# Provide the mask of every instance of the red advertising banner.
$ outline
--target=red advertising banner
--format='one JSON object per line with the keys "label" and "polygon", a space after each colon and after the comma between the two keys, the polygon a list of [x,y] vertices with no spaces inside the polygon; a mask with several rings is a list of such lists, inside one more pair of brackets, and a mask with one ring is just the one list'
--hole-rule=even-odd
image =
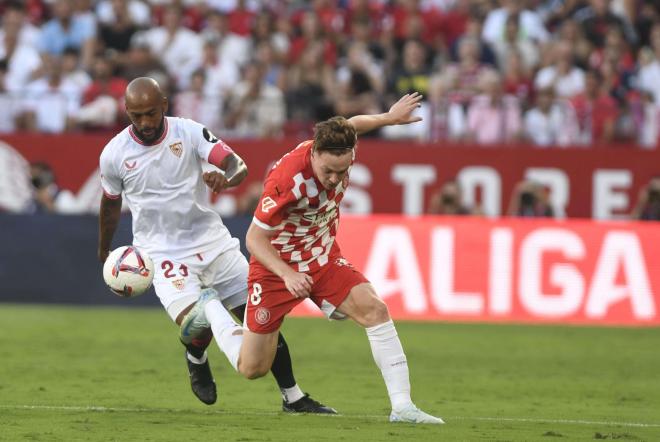
{"label": "red advertising banner", "polygon": [[[468,205],[478,203],[487,216],[505,215],[514,186],[524,178],[536,180],[548,188],[550,200],[558,216],[606,219],[624,216],[632,211],[640,188],[660,172],[660,152],[620,148],[565,149],[537,149],[530,146],[509,147],[445,146],[365,139],[360,141],[355,165],[351,172],[351,185],[345,199],[345,213],[390,213],[423,214],[427,209],[431,193],[449,179],[455,178],[462,184],[464,200]],[[28,161],[45,161],[53,167],[59,185],[84,202],[90,211],[96,210],[97,202],[89,202],[91,191],[96,190],[100,198],[97,169],[99,153],[112,134],[102,135],[17,135],[0,137],[0,169],[16,170],[10,156],[17,155]],[[246,161],[250,172],[247,183],[213,200],[224,213],[230,214],[238,196],[248,188],[250,182],[262,180],[271,164],[297,145],[299,140],[243,140],[228,142]],[[11,192],[11,183],[4,183],[0,174],[0,192]]]}
{"label": "red advertising banner", "polygon": [[[524,219],[503,219],[496,221],[480,218],[383,216],[343,217],[338,240],[344,256],[365,274],[388,305],[392,316],[397,319],[541,323],[558,323],[645,326],[660,326],[660,252],[657,247],[660,242],[660,223],[532,220]],[[318,314],[315,306],[306,304],[297,309],[296,314]]]}

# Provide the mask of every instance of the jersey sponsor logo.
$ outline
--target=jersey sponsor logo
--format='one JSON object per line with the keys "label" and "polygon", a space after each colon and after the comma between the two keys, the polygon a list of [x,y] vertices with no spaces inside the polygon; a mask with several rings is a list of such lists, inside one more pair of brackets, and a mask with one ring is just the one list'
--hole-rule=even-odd
{"label": "jersey sponsor logo", "polygon": [[335,263],[336,265],[341,267],[343,266],[352,267],[352,266],[344,257],[336,259]]}
{"label": "jersey sponsor logo", "polygon": [[172,153],[175,155],[179,158],[181,157],[183,149],[182,146],[182,142],[175,142],[177,143],[170,144],[169,147]]}
{"label": "jersey sponsor logo", "polygon": [[183,278],[179,278],[181,279],[176,279],[171,281],[173,286],[178,290],[180,291],[184,289],[185,285],[185,279]]}
{"label": "jersey sponsor logo", "polygon": [[277,206],[277,203],[270,197],[266,197],[262,199],[261,208],[264,213],[268,213],[270,209],[271,209]]}
{"label": "jersey sponsor logo", "polygon": [[124,165],[127,170],[133,170],[137,165],[137,161],[133,161],[133,163],[132,164],[125,160]]}
{"label": "jersey sponsor logo", "polygon": [[255,319],[258,324],[263,325],[267,324],[270,319],[271,315],[269,310],[263,307],[260,307],[256,310],[255,315]]}
{"label": "jersey sponsor logo", "polygon": [[210,130],[205,127],[202,129],[204,139],[210,143],[217,143],[219,140]]}

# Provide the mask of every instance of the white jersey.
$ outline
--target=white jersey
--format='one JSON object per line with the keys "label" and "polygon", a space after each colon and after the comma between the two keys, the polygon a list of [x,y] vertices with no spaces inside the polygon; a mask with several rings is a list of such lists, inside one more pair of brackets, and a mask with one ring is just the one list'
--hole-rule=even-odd
{"label": "white jersey", "polygon": [[107,198],[118,198],[122,193],[132,213],[134,245],[143,249],[154,258],[163,257],[178,259],[212,251],[219,253],[238,246],[238,240],[231,236],[218,213],[211,209],[206,186],[202,178],[202,162],[207,162],[210,154],[217,155],[219,150],[224,150],[225,155],[232,150],[201,124],[187,119],[166,117],[163,135],[151,145],[146,145],[136,137],[131,125],[114,137],[105,147],[100,158],[101,183]]}

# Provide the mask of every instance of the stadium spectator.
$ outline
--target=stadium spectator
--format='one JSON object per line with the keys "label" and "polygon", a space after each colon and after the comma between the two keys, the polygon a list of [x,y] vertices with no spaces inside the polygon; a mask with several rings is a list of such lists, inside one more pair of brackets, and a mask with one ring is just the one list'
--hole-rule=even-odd
{"label": "stadium spectator", "polygon": [[372,114],[379,113],[381,109],[379,99],[384,89],[383,72],[380,66],[373,60],[367,47],[362,43],[354,43],[349,47],[345,63],[337,70],[337,76],[339,91],[336,103],[336,110],[338,114],[348,117],[360,114]]}
{"label": "stadium spectator", "polygon": [[638,43],[640,47],[646,46],[650,46],[650,38],[651,30],[655,24],[660,22],[660,4],[655,0],[642,0],[638,2],[638,8],[634,17],[634,26],[638,36]]}
{"label": "stadium spectator", "polygon": [[508,216],[521,217],[554,217],[554,211],[549,203],[547,190],[542,186],[534,181],[524,180],[516,184],[512,194],[509,206],[507,212]]}
{"label": "stadium spectator", "polygon": [[61,56],[62,74],[64,79],[73,83],[83,92],[90,84],[92,80],[88,73],[80,65],[81,60],[79,55],[79,51],[73,48],[67,48]]}
{"label": "stadium spectator", "polygon": [[83,66],[90,66],[95,48],[95,40],[96,32],[95,23],[84,16],[74,15],[73,0],[55,0],[53,4],[53,18],[42,26],[39,47],[40,51],[52,56],[59,56],[69,47],[79,50],[81,54]]}
{"label": "stadium spectator", "polygon": [[[124,57],[124,54],[129,51],[132,37],[141,27],[147,24],[141,17],[141,9],[146,7],[148,15],[148,8],[144,3],[134,0],[129,2],[128,0],[102,1],[97,8],[97,12],[100,20],[98,33],[99,39],[99,45],[101,50],[112,51],[107,54],[116,57]],[[107,8],[108,12],[104,12]]]}
{"label": "stadium spectator", "polygon": [[433,142],[444,140],[461,141],[465,135],[467,122],[466,117],[465,106],[459,98],[451,92],[452,84],[456,84],[458,81],[446,75],[443,77],[438,77],[434,79],[429,101],[431,109],[431,118],[430,140]]}
{"label": "stadium spectator", "polygon": [[268,84],[276,87],[283,91],[286,90],[286,86],[287,74],[285,66],[281,63],[281,59],[277,54],[273,47],[273,44],[269,41],[261,41],[255,48],[255,53],[254,57],[256,61],[264,67],[264,81]]}
{"label": "stadium spectator", "polygon": [[645,47],[640,50],[638,58],[639,69],[637,79],[637,86],[640,91],[649,93],[653,96],[658,107],[660,107],[660,22],[652,28],[651,34],[651,48]]}
{"label": "stadium spectator", "polygon": [[633,44],[638,40],[634,29],[624,20],[610,11],[610,6],[611,0],[589,0],[589,5],[579,10],[575,14],[575,18],[584,30],[586,38],[596,47],[601,48],[604,44],[607,31],[612,27],[618,27],[623,33],[628,43]]}
{"label": "stadium spectator", "polygon": [[288,59],[289,63],[299,63],[307,51],[311,47],[321,47],[320,59],[326,64],[334,68],[337,61],[337,49],[335,43],[325,36],[325,32],[318,16],[311,11],[305,11],[302,15],[300,23],[300,34],[292,39],[291,45],[289,50]]}
{"label": "stadium spectator", "polygon": [[60,133],[75,126],[75,118],[80,106],[81,89],[73,82],[63,78],[60,58],[46,56],[44,60],[44,76],[28,84],[25,95],[21,100],[21,105],[19,117],[20,127],[26,130],[50,133]]}
{"label": "stadium spectator", "polygon": [[100,0],[96,8],[96,13],[100,25],[114,27],[121,23],[125,25],[130,24],[137,28],[148,27],[151,22],[151,11],[148,4],[139,0]]}
{"label": "stadium spectator", "polygon": [[561,146],[564,147],[578,144],[578,134],[579,130],[577,126],[576,117],[573,107],[565,100],[555,100],[553,90],[549,88],[538,91],[536,95],[536,106],[526,112],[524,118],[524,130],[526,138],[536,146],[541,147]]}
{"label": "stadium spectator", "polygon": [[507,61],[503,70],[503,89],[505,93],[517,97],[523,109],[527,108],[531,103],[534,93],[534,87],[530,72],[524,65],[518,51],[511,51],[508,55]]}
{"label": "stadium spectator", "polygon": [[335,113],[334,106],[336,91],[336,84],[334,70],[330,65],[324,62],[322,57],[323,49],[322,43],[316,43],[306,47],[299,61],[289,69],[287,81],[287,106],[289,118],[296,122],[308,122],[319,117],[326,117]]}
{"label": "stadium spectator", "polygon": [[192,72],[199,66],[202,59],[203,42],[200,36],[183,26],[181,22],[182,9],[175,6],[168,6],[164,13],[163,20],[163,26],[147,30],[144,37],[153,55],[161,59],[169,74],[178,88],[184,89],[188,86]]}
{"label": "stadium spectator", "polygon": [[222,120],[222,106],[224,102],[223,98],[218,93],[212,94],[204,93],[207,89],[206,84],[207,79],[205,70],[199,69],[192,74],[190,87],[188,90],[177,93],[174,98],[173,115],[194,120],[203,124],[215,133],[220,133],[223,127]]}
{"label": "stadium spectator", "polygon": [[0,30],[0,58],[6,62],[6,73],[4,86],[8,91],[15,92],[22,92],[22,90],[41,66],[41,58],[31,41],[36,37],[32,35],[30,26],[25,24],[24,13],[17,7],[11,7],[5,14],[2,19],[3,26]]}
{"label": "stadium spectator", "polygon": [[250,52],[251,42],[248,37],[240,36],[230,31],[228,17],[223,13],[216,11],[211,11],[206,18],[206,26],[202,32],[202,36],[206,41],[213,40],[217,41],[218,46],[219,58],[223,63],[233,63],[240,67],[244,65],[250,57]]}
{"label": "stadium spectator", "polygon": [[[161,79],[166,78],[165,83],[169,84],[168,76],[166,69],[157,57],[152,54],[148,44],[143,33],[138,33],[133,36],[130,49],[127,55],[125,63],[121,67],[123,77],[128,81],[143,76],[159,77]],[[161,81],[158,81],[162,88],[168,88],[168,86]]]}
{"label": "stadium spectator", "polygon": [[655,176],[639,192],[638,200],[631,214],[631,218],[640,220],[653,221],[660,221],[660,177]]}
{"label": "stadium spectator", "polygon": [[609,95],[600,72],[595,70],[591,70],[586,73],[585,87],[585,91],[571,98],[570,101],[575,111],[580,132],[579,138],[580,144],[597,146],[611,143],[615,137],[615,126],[619,114],[616,101]]}
{"label": "stadium spectator", "polygon": [[448,88],[451,100],[459,103],[466,107],[468,106],[471,100],[479,91],[479,77],[484,70],[489,69],[488,65],[481,63],[479,59],[479,41],[473,37],[462,37],[459,42],[458,62],[449,64],[445,70],[440,74],[434,76],[434,80],[442,78],[444,83]]}
{"label": "stadium spectator", "polygon": [[7,90],[5,86],[6,82],[7,68],[7,62],[4,60],[0,60],[0,108],[3,110],[0,114],[0,133],[9,133],[14,132],[16,128],[17,106],[17,101]]}
{"label": "stadium spectator", "polygon": [[35,26],[30,23],[26,15],[26,8],[23,2],[16,0],[10,0],[6,2],[5,10],[2,15],[2,27],[0,27],[0,42],[4,41],[6,31],[17,34],[17,42],[19,46],[25,45],[29,47],[36,48],[39,42],[40,30]]}
{"label": "stadium spectator", "polygon": [[119,110],[123,108],[123,95],[128,82],[125,79],[114,75],[114,66],[109,58],[101,56],[97,56],[92,67],[93,82],[83,91],[82,105],[77,115],[77,123],[82,126],[94,128],[99,127],[112,127],[118,123],[120,114]]}
{"label": "stadium spectator", "polygon": [[33,200],[31,212],[35,213],[54,213],[56,210],[56,200],[60,190],[55,181],[55,176],[51,167],[46,162],[35,162],[30,164],[30,176],[33,192]]}
{"label": "stadium spectator", "polygon": [[537,74],[534,81],[536,89],[544,89],[550,87],[554,88],[555,96],[566,98],[572,97],[583,92],[585,87],[585,80],[584,71],[574,64],[573,49],[567,41],[559,41],[552,47],[553,55],[553,64],[542,69]]}
{"label": "stadium spectator", "polygon": [[237,137],[249,138],[268,137],[277,137],[281,135],[284,122],[286,118],[286,110],[283,92],[277,88],[268,84],[264,80],[264,67],[256,62],[246,64],[244,71],[243,80],[234,87],[228,99],[225,120],[225,125],[231,135]]}
{"label": "stadium spectator", "polygon": [[217,99],[224,101],[233,87],[241,81],[241,74],[238,66],[230,60],[225,60],[220,57],[219,48],[219,41],[213,37],[207,37],[203,45],[202,59],[196,71],[203,69],[205,78],[204,85],[204,94]]}
{"label": "stadium spectator", "polygon": [[487,16],[483,26],[483,39],[490,43],[495,43],[505,35],[505,30],[508,17],[513,16],[517,16],[519,21],[519,35],[523,38],[529,39],[538,42],[544,42],[549,40],[550,36],[543,23],[540,17],[536,12],[525,8],[525,2],[518,0],[501,0],[501,7],[493,10]]}
{"label": "stadium spectator", "polygon": [[514,96],[503,93],[501,76],[495,71],[484,71],[480,77],[481,89],[483,93],[473,98],[467,112],[467,136],[479,144],[509,143],[520,139],[522,130],[522,118],[520,105],[518,99]]}
{"label": "stadium spectator", "polygon": [[277,28],[277,18],[267,11],[261,11],[255,18],[252,30],[252,45],[256,47],[266,43],[271,47],[278,62],[285,62],[290,45],[290,41],[288,35]]}
{"label": "stadium spectator", "polygon": [[477,59],[481,64],[497,66],[497,57],[495,51],[489,42],[485,41],[482,36],[483,24],[483,18],[479,15],[475,13],[470,13],[466,19],[464,32],[454,40],[450,49],[450,56],[452,60],[460,60],[465,57],[461,52],[462,41],[469,41],[476,42],[477,48]]}
{"label": "stadium spectator", "polygon": [[503,37],[497,40],[492,43],[497,56],[497,65],[501,71],[505,71],[510,53],[518,53],[525,69],[530,71],[538,65],[539,51],[535,43],[520,33],[519,24],[519,17],[516,15],[509,15],[507,19]]}
{"label": "stadium spectator", "polygon": [[478,214],[480,210],[474,210],[466,206],[463,201],[462,192],[459,183],[454,179],[450,179],[443,184],[441,188],[432,193],[431,196],[427,213],[431,214],[454,215],[465,215]]}

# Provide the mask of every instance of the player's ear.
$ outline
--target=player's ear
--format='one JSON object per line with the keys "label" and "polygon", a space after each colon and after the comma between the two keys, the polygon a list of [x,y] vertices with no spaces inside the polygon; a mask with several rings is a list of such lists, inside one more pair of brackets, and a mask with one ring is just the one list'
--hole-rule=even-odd
{"label": "player's ear", "polygon": [[168,112],[169,106],[169,102],[167,97],[163,97],[162,108],[163,110],[163,114],[165,114]]}

